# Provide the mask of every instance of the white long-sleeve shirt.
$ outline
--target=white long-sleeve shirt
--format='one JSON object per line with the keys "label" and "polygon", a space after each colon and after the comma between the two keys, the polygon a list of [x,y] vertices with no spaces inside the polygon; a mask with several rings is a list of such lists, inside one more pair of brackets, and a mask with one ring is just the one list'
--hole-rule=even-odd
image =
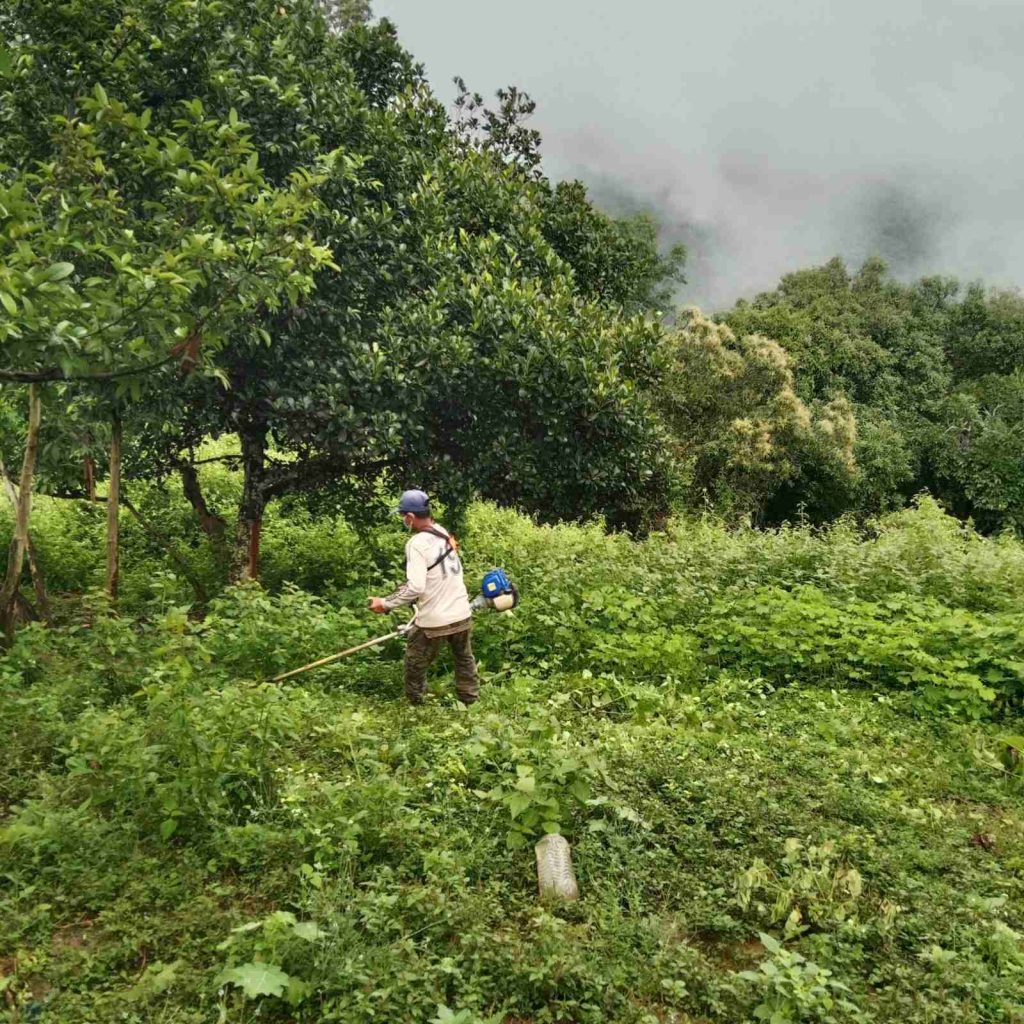
{"label": "white long-sleeve shirt", "polygon": [[406,582],[384,600],[385,606],[389,611],[401,606],[416,603],[416,625],[425,629],[441,628],[470,619],[472,615],[460,557],[454,548],[439,562],[447,547],[445,539],[448,532],[436,524],[432,527],[444,536],[438,536],[426,531],[417,531],[406,544]]}

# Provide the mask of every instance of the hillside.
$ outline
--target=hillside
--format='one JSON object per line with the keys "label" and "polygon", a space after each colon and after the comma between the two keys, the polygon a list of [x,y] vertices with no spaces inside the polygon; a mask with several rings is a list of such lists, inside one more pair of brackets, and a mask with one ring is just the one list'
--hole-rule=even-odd
{"label": "hillside", "polygon": [[[20,0],[0,7],[0,551],[0,1007],[15,1024],[735,1024],[742,1021],[1024,1024],[1024,298],[934,275],[908,283],[875,258],[852,270],[841,258],[785,275],[775,288],[712,316],[684,305],[688,254],[639,208],[620,218],[599,208],[583,183],[549,178],[530,96],[511,84],[487,101],[459,79],[453,107],[368,0]],[[581,899],[541,902],[534,845],[557,832],[572,846]],[[495,566],[506,570],[524,598],[514,611],[474,618],[481,698],[468,643],[466,597]],[[399,628],[412,600],[424,629],[282,682],[278,675]],[[441,646],[424,707],[416,670]]]}
{"label": "hillside", "polygon": [[[538,528],[512,514],[475,507],[463,545],[474,571],[506,564],[526,596],[516,613],[478,619],[476,638],[486,680],[480,704],[460,709],[442,663],[427,708],[403,706],[397,643],[274,687],[268,676],[374,634],[361,605],[365,590],[393,577],[343,523],[279,515],[267,526],[267,555],[277,594],[249,586],[226,592],[197,620],[180,601],[189,588],[155,560],[142,559],[143,532],[125,527],[135,567],[126,587],[135,614],[111,615],[99,598],[66,606],[62,630],[24,629],[0,667],[4,736],[0,963],[13,1019],[68,1021],[738,1021],[775,1013],[774,1020],[1020,1021],[1024,878],[1024,779],[1007,743],[1019,745],[1024,546],[980,539],[928,504],[881,522],[867,539],[850,530],[729,533],[709,522],[681,522],[642,545],[583,527]],[[40,513],[40,556],[78,574],[83,588],[103,570],[90,552],[102,513],[60,502]],[[582,893],[580,904],[546,909],[537,902],[532,842],[556,828],[571,840]],[[374,542],[387,561],[402,537],[387,529]]]}

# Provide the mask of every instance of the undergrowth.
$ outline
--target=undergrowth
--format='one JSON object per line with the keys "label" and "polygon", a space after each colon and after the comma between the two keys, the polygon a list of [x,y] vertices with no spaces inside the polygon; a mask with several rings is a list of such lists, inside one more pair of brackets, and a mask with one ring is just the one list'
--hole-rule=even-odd
{"label": "undergrowth", "polygon": [[[843,523],[829,530],[727,531],[709,522],[682,522],[640,544],[588,527],[539,528],[511,513],[475,507],[463,543],[472,577],[499,563],[519,582],[525,602],[513,615],[479,618],[475,638],[485,682],[481,702],[463,710],[442,660],[426,708],[403,704],[397,642],[277,686],[267,680],[278,672],[384,631],[361,604],[399,574],[402,534],[388,527],[367,541],[339,522],[314,523],[302,509],[281,509],[267,527],[267,586],[221,587],[213,562],[172,496],[138,496],[210,587],[210,602],[196,609],[191,588],[127,522],[125,595],[116,610],[96,595],[93,509],[42,501],[35,542],[62,591],[56,627],[28,626],[0,664],[0,992],[11,1020],[163,1022],[237,1021],[446,1022],[1024,1021],[1024,775],[1020,769],[1024,547],[1011,540],[982,540],[927,501],[861,531]],[[531,845],[550,830],[569,837],[582,893],[581,902],[555,909],[538,904]]]}

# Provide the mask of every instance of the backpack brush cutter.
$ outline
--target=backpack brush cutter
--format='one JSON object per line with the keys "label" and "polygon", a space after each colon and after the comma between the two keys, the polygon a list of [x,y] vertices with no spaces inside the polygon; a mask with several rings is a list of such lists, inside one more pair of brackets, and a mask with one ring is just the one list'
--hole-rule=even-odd
{"label": "backpack brush cutter", "polygon": [[[502,569],[497,568],[490,571],[484,576],[480,593],[471,601],[470,606],[474,612],[484,608],[500,612],[506,612],[515,608],[519,603],[519,591]],[[308,671],[334,662],[361,651],[406,634],[415,624],[415,617],[389,634],[376,638],[274,677],[270,682],[277,683]]]}

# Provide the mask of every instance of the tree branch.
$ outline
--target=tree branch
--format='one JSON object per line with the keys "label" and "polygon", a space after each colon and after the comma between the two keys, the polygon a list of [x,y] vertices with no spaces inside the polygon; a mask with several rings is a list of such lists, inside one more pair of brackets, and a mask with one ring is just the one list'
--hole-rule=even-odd
{"label": "tree branch", "polygon": [[210,539],[219,554],[224,554],[226,523],[223,517],[210,508],[205,499],[194,464],[183,462],[178,464],[184,495],[197,515],[202,530]]}
{"label": "tree branch", "polygon": [[162,367],[173,361],[175,357],[171,355],[156,362],[138,367],[90,374],[68,374],[58,366],[36,371],[0,369],[0,382],[27,384],[61,381],[68,382],[99,382],[112,380],[153,371]]}
{"label": "tree branch", "polygon": [[335,455],[323,455],[306,460],[272,466],[267,470],[264,487],[264,496],[267,501],[285,494],[315,491],[335,478],[380,471],[395,463],[395,459],[382,459],[370,462],[354,464],[343,456]]}
{"label": "tree branch", "polygon": [[219,463],[231,464],[240,462],[242,458],[241,454],[230,454],[219,456],[212,456],[207,458],[196,460],[188,460],[188,465],[197,466]]}
{"label": "tree branch", "polygon": [[196,575],[187,561],[179,552],[172,541],[162,536],[161,531],[152,524],[137,508],[126,493],[122,493],[121,500],[131,514],[135,518],[149,538],[165,550],[167,554],[178,567],[192,587],[198,601],[204,604],[208,601],[209,595],[203,583]]}

